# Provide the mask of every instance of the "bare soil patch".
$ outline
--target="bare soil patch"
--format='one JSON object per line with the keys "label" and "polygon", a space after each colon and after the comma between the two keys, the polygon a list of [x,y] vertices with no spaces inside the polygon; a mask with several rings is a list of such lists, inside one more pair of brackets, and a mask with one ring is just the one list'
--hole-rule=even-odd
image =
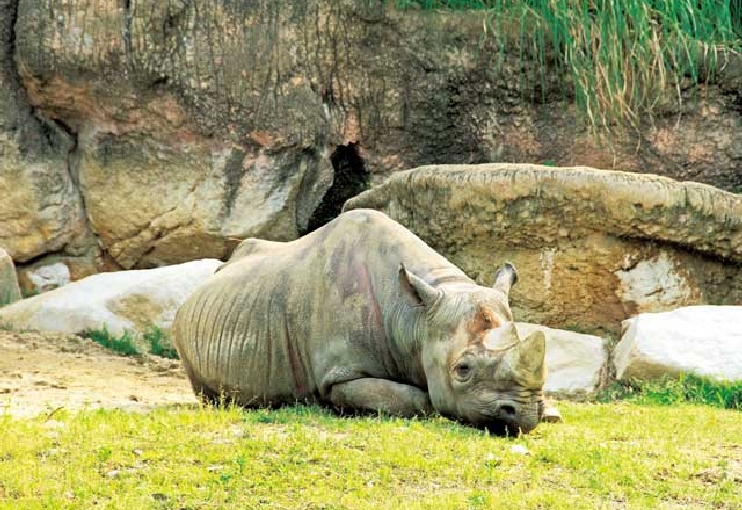
{"label": "bare soil patch", "polygon": [[46,332],[20,332],[0,330],[0,413],[20,417],[36,416],[42,413],[50,414],[61,408],[71,410],[87,408],[120,408],[136,411],[145,411],[155,406],[179,404],[194,404],[196,400],[179,361],[148,355],[133,357],[123,357],[105,349],[91,340],[74,335]]}

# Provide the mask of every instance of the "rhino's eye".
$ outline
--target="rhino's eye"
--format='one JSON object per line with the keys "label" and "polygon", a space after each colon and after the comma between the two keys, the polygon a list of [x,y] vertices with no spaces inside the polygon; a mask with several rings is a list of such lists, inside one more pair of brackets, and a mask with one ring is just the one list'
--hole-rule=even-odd
{"label": "rhino's eye", "polygon": [[455,374],[458,379],[462,380],[466,380],[471,376],[472,372],[472,367],[470,363],[466,362],[462,362],[455,366]]}

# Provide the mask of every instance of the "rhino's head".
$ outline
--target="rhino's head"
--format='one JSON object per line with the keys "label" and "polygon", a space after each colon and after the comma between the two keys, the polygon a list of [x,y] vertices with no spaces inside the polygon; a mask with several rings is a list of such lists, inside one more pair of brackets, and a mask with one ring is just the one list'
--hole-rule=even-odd
{"label": "rhino's head", "polygon": [[473,285],[445,286],[443,290],[436,289],[402,267],[399,272],[402,287],[421,306],[425,307],[427,332],[422,353],[422,359],[432,405],[442,414],[499,433],[527,433],[537,426],[543,411],[543,388],[545,377],[545,339],[542,332],[536,331],[524,340],[519,338],[508,303],[508,292],[517,279],[514,267],[508,263],[499,270],[492,288]]}

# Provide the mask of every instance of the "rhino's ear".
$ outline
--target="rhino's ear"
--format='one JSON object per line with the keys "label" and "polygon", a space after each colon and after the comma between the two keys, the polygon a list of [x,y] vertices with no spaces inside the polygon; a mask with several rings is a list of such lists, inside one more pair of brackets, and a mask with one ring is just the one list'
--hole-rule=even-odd
{"label": "rhino's ear", "polygon": [[398,269],[399,281],[403,295],[412,300],[415,306],[430,306],[440,297],[440,292],[420,278],[406,270],[403,262]]}
{"label": "rhino's ear", "polygon": [[493,288],[502,292],[506,295],[508,295],[511,287],[517,283],[518,279],[517,271],[512,263],[506,262],[497,272],[495,276],[495,281],[493,285]]}

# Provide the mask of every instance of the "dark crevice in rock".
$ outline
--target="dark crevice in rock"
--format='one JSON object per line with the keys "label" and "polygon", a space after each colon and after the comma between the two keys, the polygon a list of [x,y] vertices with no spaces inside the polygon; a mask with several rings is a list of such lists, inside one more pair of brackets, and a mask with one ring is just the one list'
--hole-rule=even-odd
{"label": "dark crevice in rock", "polygon": [[224,172],[225,186],[224,190],[225,216],[228,217],[231,213],[236,199],[239,192],[242,179],[246,171],[243,167],[243,162],[245,158],[245,153],[237,149],[231,156],[224,166]]}
{"label": "dark crevice in rock", "polygon": [[131,28],[132,19],[131,4],[131,0],[124,0],[124,14],[125,18],[124,20],[125,24],[123,37],[124,37],[125,44],[127,55],[131,55],[132,51]]}
{"label": "dark crevice in rock", "polygon": [[310,218],[307,227],[300,235],[304,235],[311,232],[324,225],[339,215],[345,201],[368,189],[370,175],[365,163],[359,152],[360,144],[356,142],[351,142],[346,145],[339,145],[330,157],[333,168],[333,184],[327,191],[319,205]]}
{"label": "dark crevice in rock", "polygon": [[169,83],[171,79],[167,76],[165,76],[164,75],[159,77],[152,81],[150,88],[154,88],[153,89],[166,87]]}
{"label": "dark crevice in rock", "polygon": [[70,256],[63,247],[61,249],[49,251],[18,263],[16,263],[16,271],[19,272],[24,269],[32,267],[36,265],[45,265],[44,262],[51,264],[57,261],[51,259],[68,257]]}

